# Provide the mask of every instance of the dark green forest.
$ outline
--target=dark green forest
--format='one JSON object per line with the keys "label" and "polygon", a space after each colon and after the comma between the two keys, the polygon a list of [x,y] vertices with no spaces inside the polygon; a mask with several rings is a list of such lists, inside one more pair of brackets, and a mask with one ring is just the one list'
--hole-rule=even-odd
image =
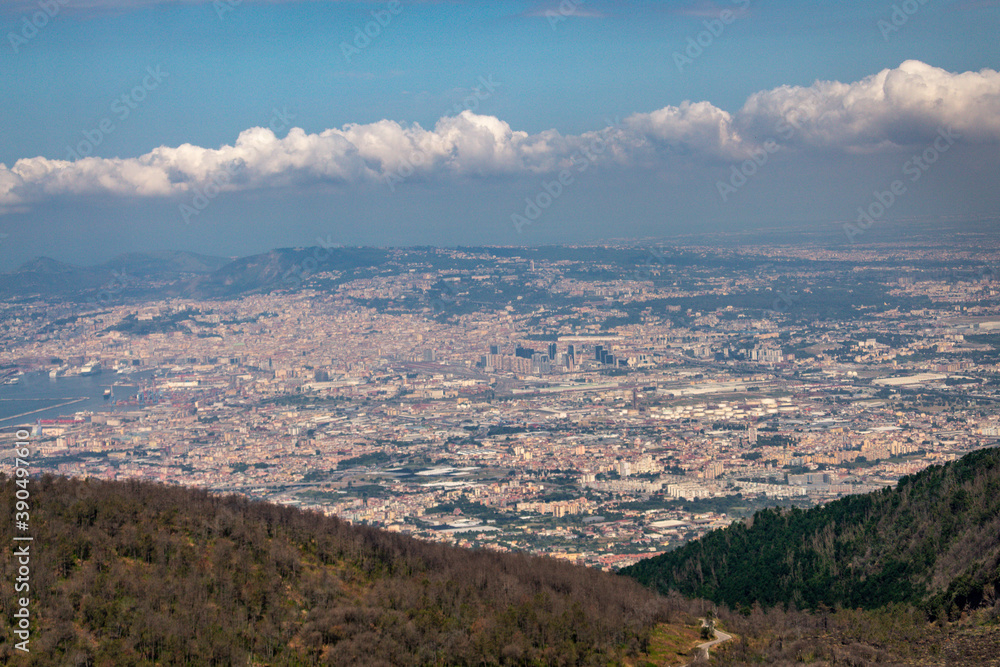
{"label": "dark green forest", "polygon": [[976,451],[944,466],[934,466],[900,480],[897,487],[870,494],[850,496],[813,509],[771,509],[758,512],[751,520],[711,533],[672,552],[637,564],[621,572],[659,591],[675,590],[689,596],[705,598],[737,610],[759,605],[816,609],[822,606],[873,609],[896,603],[916,606],[933,619],[957,618],[963,611],[995,603],[1000,586],[1000,448]]}
{"label": "dark green forest", "polygon": [[[196,490],[137,482],[108,482],[47,476],[31,480],[31,653],[18,655],[18,665],[285,665],[346,664],[386,665],[467,664],[607,665],[620,663],[646,650],[653,627],[688,601],[664,598],[630,580],[546,558],[459,549],[347,523],[315,513]],[[0,558],[0,617],[3,621],[0,663],[13,664],[15,654],[9,622],[14,612],[16,558]],[[14,507],[15,480],[0,477],[2,506]],[[12,523],[0,521],[0,541],[14,545]]]}
{"label": "dark green forest", "polygon": [[[697,618],[711,611],[734,637],[714,658],[721,664],[789,664],[818,661],[830,664],[991,664],[1000,639],[1000,449],[988,449],[902,479],[896,489],[846,498],[812,510],[770,509],[663,556],[639,563],[618,576],[536,556],[466,550],[425,542],[311,512],[197,490],[139,482],[108,482],[47,476],[31,480],[31,654],[15,656],[10,623],[15,605],[15,558],[0,559],[0,617],[3,623],[0,663],[35,665],[571,665],[648,664],[651,646],[666,623],[697,624]],[[0,497],[12,508],[17,487],[12,479],[0,477]],[[0,524],[0,538],[12,545],[13,525]],[[712,601],[679,598],[679,593]]]}

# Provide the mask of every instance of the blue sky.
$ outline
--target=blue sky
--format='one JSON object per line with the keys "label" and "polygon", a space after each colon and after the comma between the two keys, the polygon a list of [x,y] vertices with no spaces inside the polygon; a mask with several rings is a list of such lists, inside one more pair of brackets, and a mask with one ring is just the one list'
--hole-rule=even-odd
{"label": "blue sky", "polygon": [[[447,2],[61,0],[5,0],[0,7],[0,164],[0,270],[42,254],[80,263],[99,262],[119,252],[166,247],[234,255],[331,238],[345,244],[472,243],[532,244],[801,223],[833,227],[854,221],[879,191],[900,178],[909,185],[885,213],[885,219],[943,215],[996,216],[1000,211],[996,186],[1000,1],[860,2],[630,0]],[[903,173],[909,159],[927,150],[943,126],[956,126],[957,140],[915,181]],[[756,152],[759,163],[744,185],[732,172]],[[565,184],[536,218],[530,203],[545,204],[566,169]],[[353,41],[368,26],[371,43]]]}

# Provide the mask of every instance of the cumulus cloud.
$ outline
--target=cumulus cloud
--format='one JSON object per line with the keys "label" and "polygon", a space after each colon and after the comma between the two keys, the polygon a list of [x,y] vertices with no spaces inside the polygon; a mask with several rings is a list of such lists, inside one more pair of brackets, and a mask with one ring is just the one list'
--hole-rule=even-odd
{"label": "cumulus cloud", "polygon": [[243,131],[233,144],[211,149],[187,144],[176,147],[161,147],[137,158],[113,159],[90,157],[72,161],[36,157],[18,160],[10,169],[0,163],[0,212],[14,210],[51,197],[98,194],[132,197],[185,197],[211,183],[224,192],[324,183],[361,184],[415,175],[427,179],[502,177],[555,172],[584,157],[592,163],[639,169],[658,168],[684,161],[729,161],[743,158],[770,138],[802,150],[870,152],[926,143],[942,126],[956,131],[965,142],[992,143],[1000,141],[1000,73],[992,71],[953,73],[916,61],[908,61],[854,83],[819,81],[808,87],[784,86],[752,95],[740,110],[732,114],[707,102],[686,102],[647,113],[636,113],[599,131],[566,136],[553,129],[535,134],[517,130],[498,118],[467,112],[440,119],[432,129],[385,120],[367,124],[352,124],[314,134],[295,127],[282,139],[263,127]]}
{"label": "cumulus cloud", "polygon": [[632,134],[653,146],[658,147],[669,153],[695,155],[699,154],[727,159],[739,156],[743,142],[733,125],[733,118],[729,113],[706,102],[693,103],[686,101],[679,106],[669,106],[653,112],[635,114],[626,119],[626,125]]}
{"label": "cumulus cloud", "polygon": [[784,86],[752,95],[737,115],[737,126],[748,136],[772,136],[782,122],[795,129],[788,141],[807,147],[867,151],[888,147],[920,143],[943,126],[957,130],[967,141],[990,142],[1000,140],[1000,72],[988,69],[977,72],[952,73],[915,60],[908,60],[895,69],[887,69],[852,84],[821,80],[808,87]]}

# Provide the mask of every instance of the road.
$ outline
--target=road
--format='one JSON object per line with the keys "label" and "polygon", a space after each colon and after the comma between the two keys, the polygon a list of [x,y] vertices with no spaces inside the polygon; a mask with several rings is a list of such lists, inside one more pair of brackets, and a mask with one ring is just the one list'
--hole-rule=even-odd
{"label": "road", "polygon": [[[709,659],[709,649],[717,645],[732,639],[732,636],[715,628],[714,632],[715,640],[698,645],[695,649],[697,652],[693,661],[684,666],[686,667],[701,661],[707,662]],[[703,624],[706,622],[702,619]]]}

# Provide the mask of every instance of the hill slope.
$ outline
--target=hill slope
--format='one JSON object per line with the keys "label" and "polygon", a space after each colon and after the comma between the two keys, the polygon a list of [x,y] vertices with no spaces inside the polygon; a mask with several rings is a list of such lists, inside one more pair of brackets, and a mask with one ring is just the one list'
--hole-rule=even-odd
{"label": "hill slope", "polygon": [[[118,256],[100,265],[81,267],[44,257],[39,257],[27,262],[11,273],[0,273],[0,292],[15,298],[23,298],[39,294],[47,299],[92,300],[99,297],[102,301],[113,297],[126,296],[132,297],[176,294],[184,283],[192,278],[211,273],[230,263],[229,259],[213,257],[180,251],[160,251],[147,253],[129,253]],[[179,284],[170,289],[171,282]]]}
{"label": "hill slope", "polygon": [[250,293],[267,292],[277,289],[295,289],[310,276],[318,272],[331,271],[349,271],[382,265],[389,255],[387,251],[374,248],[311,248],[282,248],[256,255],[240,258],[226,264],[210,274],[190,282],[185,288],[190,294],[206,297],[233,296]]}
{"label": "hill slope", "polygon": [[1000,448],[977,451],[944,466],[935,466],[901,480],[895,489],[844,498],[813,510],[767,510],[757,513],[750,522],[734,524],[667,554],[637,564],[621,572],[659,591],[675,590],[738,608],[760,603],[765,606],[793,603],[800,607],[815,608],[822,604],[871,609],[895,602],[920,604],[934,617],[953,616],[962,609],[992,602],[1000,586]]}
{"label": "hill slope", "polygon": [[155,278],[174,278],[181,274],[207,274],[219,269],[232,261],[226,258],[205,255],[185,251],[163,250],[163,251],[124,253],[102,264],[101,268],[144,279]]}
{"label": "hill slope", "polygon": [[[628,579],[547,559],[434,545],[295,509],[175,487],[46,477],[31,481],[31,652],[24,664],[168,665],[449,664],[610,664],[646,649],[652,627],[667,611],[669,602]],[[15,599],[16,558],[0,558],[0,617],[11,619]],[[1,505],[13,508],[16,487],[10,478],[0,478]],[[14,652],[8,627],[0,647],[0,663],[11,662]],[[13,521],[0,522],[0,540],[12,545]]]}

